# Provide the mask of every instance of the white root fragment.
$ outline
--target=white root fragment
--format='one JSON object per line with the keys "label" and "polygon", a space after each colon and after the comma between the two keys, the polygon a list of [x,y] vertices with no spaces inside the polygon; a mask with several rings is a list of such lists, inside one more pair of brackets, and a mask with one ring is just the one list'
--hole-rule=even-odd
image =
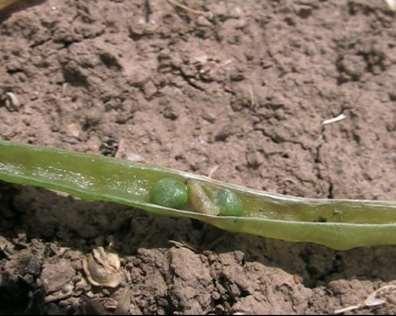
{"label": "white root fragment", "polygon": [[21,104],[19,100],[15,94],[11,92],[6,92],[4,95],[5,101],[5,105],[8,110],[18,110]]}
{"label": "white root fragment", "polygon": [[220,165],[216,165],[212,167],[209,171],[208,176],[209,178],[213,178],[214,173],[218,170],[219,166]]}
{"label": "white root fragment", "polygon": [[387,299],[381,298],[379,296],[388,294],[396,290],[396,285],[386,285],[376,290],[369,295],[361,304],[349,306],[344,308],[335,310],[333,314],[341,314],[361,308],[368,307],[374,307],[385,304]]}
{"label": "white root fragment", "polygon": [[352,311],[357,309],[363,306],[361,305],[351,305],[353,306],[349,306],[345,308],[335,310],[334,313],[335,315],[342,314],[346,312]]}
{"label": "white root fragment", "polygon": [[203,188],[198,182],[191,180],[190,179],[187,183],[189,190],[189,196],[191,205],[194,211],[204,214],[214,216],[219,215],[220,211],[219,207],[214,204],[207,195]]}
{"label": "white root fragment", "polygon": [[366,299],[364,303],[365,306],[369,306],[369,307],[381,305],[386,303],[386,300],[382,298],[379,298],[379,296],[388,294],[391,292],[396,291],[396,285],[387,285],[378,289],[369,295]]}
{"label": "white root fragment", "polygon": [[331,124],[345,119],[346,118],[348,117],[343,113],[341,114],[336,117],[329,119],[323,121],[322,124],[323,125]]}
{"label": "white root fragment", "polygon": [[51,189],[48,190],[54,193],[59,196],[64,197],[66,198],[70,196],[70,194],[63,192]]}

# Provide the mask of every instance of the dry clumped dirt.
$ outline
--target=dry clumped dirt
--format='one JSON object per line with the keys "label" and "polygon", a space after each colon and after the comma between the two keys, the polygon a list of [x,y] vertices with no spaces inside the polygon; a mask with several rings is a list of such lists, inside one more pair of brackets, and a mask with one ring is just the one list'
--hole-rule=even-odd
{"label": "dry clumped dirt", "polygon": [[[83,0],[38,0],[0,14],[0,137],[9,140],[119,157],[208,175],[216,167],[213,177],[253,188],[299,196],[396,200],[396,18],[383,1],[309,1],[247,1]],[[0,183],[0,313],[89,313],[226,314],[233,313],[272,314],[331,313],[340,308],[362,303],[370,293],[382,286],[396,284],[396,247],[363,248],[340,252],[309,244],[297,244],[228,233],[191,220],[156,217],[115,205],[83,202],[42,190]],[[93,287],[84,271],[82,260],[99,247],[120,257],[121,283],[115,288]],[[395,292],[390,291],[381,306],[354,310],[349,313],[396,313]],[[346,116],[344,120],[324,126],[321,122],[342,114]],[[8,91],[13,93],[19,102],[10,102]]]}

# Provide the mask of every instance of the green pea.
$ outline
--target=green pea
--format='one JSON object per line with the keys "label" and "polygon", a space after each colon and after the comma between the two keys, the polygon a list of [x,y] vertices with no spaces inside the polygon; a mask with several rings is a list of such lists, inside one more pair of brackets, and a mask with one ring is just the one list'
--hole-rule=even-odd
{"label": "green pea", "polygon": [[150,200],[152,203],[166,207],[178,209],[182,209],[186,207],[188,200],[188,196],[187,189],[186,185],[182,182],[178,180],[171,178],[164,178],[155,183],[150,193]]}
{"label": "green pea", "polygon": [[242,214],[242,205],[240,200],[238,196],[233,192],[229,190],[222,190],[217,193],[216,199],[217,201],[217,205],[219,205],[220,209],[220,215],[227,216],[241,216]]}

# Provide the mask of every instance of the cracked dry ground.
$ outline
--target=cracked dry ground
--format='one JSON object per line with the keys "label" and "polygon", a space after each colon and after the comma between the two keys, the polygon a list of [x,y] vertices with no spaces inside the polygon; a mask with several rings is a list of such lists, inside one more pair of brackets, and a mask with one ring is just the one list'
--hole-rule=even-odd
{"label": "cracked dry ground", "polygon": [[[188,11],[170,1],[116,0],[46,0],[3,17],[0,26],[0,138],[120,157],[207,175],[216,166],[215,178],[259,189],[300,196],[396,200],[396,17],[388,9],[384,1],[236,1],[190,1]],[[227,233],[194,221],[155,217],[114,205],[82,202],[41,190],[0,183],[0,311],[7,312],[73,313],[77,312],[184,313],[331,313],[336,309],[359,303],[380,286],[394,283],[396,278],[396,247],[373,247],[340,252],[309,244],[297,244]],[[118,288],[110,290],[90,286],[82,269],[82,258],[100,245],[120,255],[124,280]],[[390,295],[386,303],[376,308],[356,310],[351,313],[396,313],[395,301]],[[324,126],[320,122],[343,113],[347,119]],[[7,102],[6,92],[15,93],[21,105]]]}

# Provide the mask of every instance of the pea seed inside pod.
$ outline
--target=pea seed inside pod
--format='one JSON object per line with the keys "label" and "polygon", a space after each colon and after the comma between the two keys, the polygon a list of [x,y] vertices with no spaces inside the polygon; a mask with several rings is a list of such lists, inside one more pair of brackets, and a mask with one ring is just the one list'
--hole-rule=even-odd
{"label": "pea seed inside pod", "polygon": [[216,198],[217,205],[220,207],[220,215],[227,216],[241,216],[242,214],[242,204],[239,197],[233,192],[229,190],[222,190],[217,193]]}
{"label": "pea seed inside pod", "polygon": [[186,185],[182,182],[178,180],[171,178],[164,178],[155,183],[150,193],[150,202],[161,206],[178,209],[182,209],[186,207],[188,200],[188,194]]}

